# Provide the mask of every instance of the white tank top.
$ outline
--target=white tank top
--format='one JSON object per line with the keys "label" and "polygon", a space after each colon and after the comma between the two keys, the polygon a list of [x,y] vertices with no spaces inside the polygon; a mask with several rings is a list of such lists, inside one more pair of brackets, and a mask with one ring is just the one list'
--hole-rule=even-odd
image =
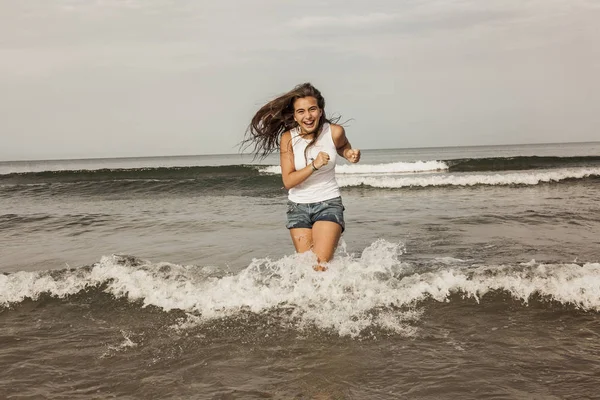
{"label": "white tank top", "polygon": [[327,200],[340,196],[340,190],[335,177],[335,169],[337,154],[337,150],[332,137],[331,128],[329,123],[325,123],[320,134],[314,144],[307,150],[305,159],[305,150],[310,141],[299,135],[300,131],[298,127],[291,130],[291,140],[294,156],[295,169],[298,170],[304,168],[314,160],[321,151],[328,153],[330,158],[328,163],[318,170],[313,172],[305,181],[289,190],[288,195],[289,200],[298,203],[313,203]]}

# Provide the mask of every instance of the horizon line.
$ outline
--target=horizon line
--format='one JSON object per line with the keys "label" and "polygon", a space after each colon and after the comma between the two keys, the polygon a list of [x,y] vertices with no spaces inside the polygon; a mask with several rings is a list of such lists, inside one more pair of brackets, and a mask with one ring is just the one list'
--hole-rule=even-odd
{"label": "horizon line", "polygon": [[[235,155],[244,156],[251,156],[255,153],[208,153],[206,154],[187,154],[165,155],[126,156],[110,157],[65,158],[29,159],[0,160],[0,163],[25,162],[38,162],[75,161],[99,160],[132,159],[166,158],[201,157],[235,156]],[[359,149],[362,151],[394,150],[410,150],[431,149],[454,148],[494,147],[515,146],[557,145],[566,144],[577,144],[600,143],[600,141],[576,141],[574,142],[550,142],[528,143],[501,144],[485,145],[459,145],[437,146],[413,147],[376,148],[367,148]],[[276,149],[272,154],[279,153]]]}

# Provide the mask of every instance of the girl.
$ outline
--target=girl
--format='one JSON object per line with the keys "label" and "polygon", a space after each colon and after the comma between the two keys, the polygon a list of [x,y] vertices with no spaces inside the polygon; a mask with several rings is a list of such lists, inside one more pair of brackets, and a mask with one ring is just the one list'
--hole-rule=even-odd
{"label": "girl", "polygon": [[297,86],[289,92],[267,103],[255,114],[246,133],[247,137],[245,143],[254,143],[254,153],[264,158],[280,146],[280,162],[284,187],[288,190],[287,225],[296,251],[300,253],[311,250],[316,254],[318,262],[313,268],[318,271],[327,270],[323,264],[331,260],[345,226],[343,214],[344,208],[335,176],[335,167],[337,154],[353,163],[360,161],[360,150],[352,148],[345,134],[344,128],[327,119],[324,111],[325,101],[320,92],[308,82]]}

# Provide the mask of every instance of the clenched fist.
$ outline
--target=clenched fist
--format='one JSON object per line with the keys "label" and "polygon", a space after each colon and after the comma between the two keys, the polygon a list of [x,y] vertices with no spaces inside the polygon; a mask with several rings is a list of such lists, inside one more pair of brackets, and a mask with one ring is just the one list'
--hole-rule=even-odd
{"label": "clenched fist", "polygon": [[360,161],[360,159],[361,153],[359,149],[348,149],[344,151],[344,158],[346,158],[349,162],[356,163]]}
{"label": "clenched fist", "polygon": [[325,165],[329,163],[330,158],[329,154],[325,152],[319,152],[319,153],[315,159],[314,158],[313,164],[315,168],[319,169]]}

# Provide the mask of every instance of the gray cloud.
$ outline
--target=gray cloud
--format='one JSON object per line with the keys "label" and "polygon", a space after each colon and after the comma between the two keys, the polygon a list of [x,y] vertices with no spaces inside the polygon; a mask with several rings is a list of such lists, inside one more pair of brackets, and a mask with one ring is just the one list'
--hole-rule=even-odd
{"label": "gray cloud", "polygon": [[318,28],[327,28],[336,29],[340,28],[351,29],[360,29],[366,27],[371,27],[390,23],[399,19],[399,16],[395,14],[375,13],[364,15],[348,15],[326,16],[320,16],[302,17],[299,19],[294,19],[290,21],[289,26],[299,30]]}
{"label": "gray cloud", "polygon": [[598,22],[600,11],[597,2],[586,0],[418,1],[326,2],[284,3],[272,0],[216,2],[149,0],[139,1],[35,0],[0,3],[0,96],[3,144],[0,148],[0,159],[219,153],[234,151],[252,114],[264,101],[304,81],[313,81],[327,97],[329,112],[355,118],[348,130],[354,144],[365,148],[430,146],[597,140],[600,97],[600,59]]}

